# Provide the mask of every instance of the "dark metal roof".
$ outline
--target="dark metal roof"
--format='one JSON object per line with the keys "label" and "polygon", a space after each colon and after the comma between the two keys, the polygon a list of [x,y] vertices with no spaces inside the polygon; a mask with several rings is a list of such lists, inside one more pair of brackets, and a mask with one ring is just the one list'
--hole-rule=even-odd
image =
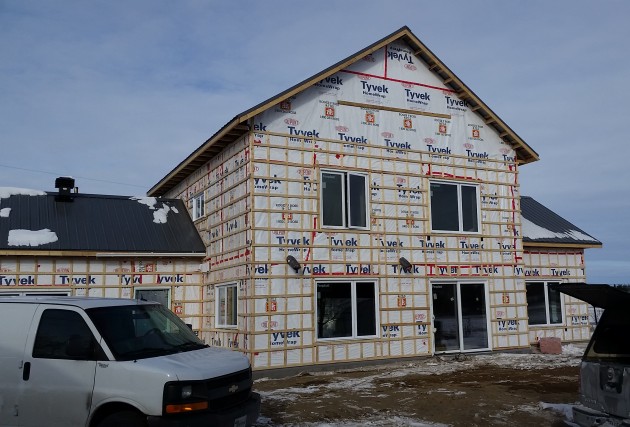
{"label": "dark metal roof", "polygon": [[303,90],[308,87],[362,59],[365,55],[369,54],[397,40],[403,40],[414,49],[414,53],[424,61],[429,69],[435,73],[446,85],[456,92],[458,96],[469,104],[472,111],[476,111],[488,126],[494,128],[502,139],[513,146],[521,163],[528,163],[539,160],[538,154],[500,118],[469,88],[426,46],[415,36],[407,26],[403,26],[398,30],[348,57],[276,95],[237,115],[181,162],[146,193],[153,196],[159,196],[163,195],[212,158],[230,143],[235,141],[250,130],[247,120]]}
{"label": "dark metal roof", "polygon": [[549,244],[574,245],[582,247],[595,247],[602,246],[602,243],[579,228],[530,197],[526,196],[521,196],[521,212],[523,220],[522,228],[523,232],[523,243]]}
{"label": "dark metal roof", "polygon": [[615,288],[608,285],[598,284],[574,283],[567,283],[565,284],[557,284],[551,285],[552,288],[571,296],[586,302],[594,306],[606,309],[611,308],[623,308],[625,311],[630,304],[630,293]]}
{"label": "dark metal roof", "polygon": [[[0,251],[30,250],[35,251],[79,251],[116,252],[205,254],[205,247],[193,223],[183,202],[178,199],[157,199],[153,209],[139,201],[126,196],[95,195],[89,194],[71,194],[73,200],[69,203],[54,200],[59,193],[48,192],[44,195],[33,196],[20,194],[0,199],[0,208],[9,216],[0,216]],[[57,234],[57,241],[36,246],[18,245],[9,245],[9,230],[28,230],[35,231],[47,229]],[[169,206],[165,223],[154,223],[154,213]]]}

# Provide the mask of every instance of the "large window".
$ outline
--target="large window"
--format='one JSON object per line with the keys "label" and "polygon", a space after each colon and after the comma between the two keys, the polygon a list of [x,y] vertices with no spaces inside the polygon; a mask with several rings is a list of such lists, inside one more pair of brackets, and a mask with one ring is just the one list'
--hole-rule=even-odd
{"label": "large window", "polygon": [[238,304],[237,291],[237,285],[233,284],[234,285],[224,285],[216,287],[216,323],[217,327],[237,327]]}
{"label": "large window", "polygon": [[561,295],[560,292],[549,288],[549,284],[554,284],[554,282],[528,282],[526,285],[526,290],[528,309],[529,325],[555,325],[563,323]]}
{"label": "large window", "polygon": [[326,227],[349,228],[367,228],[368,224],[368,183],[367,176],[362,174],[327,171],[323,171],[321,175],[321,193],[322,225]]}
{"label": "large window", "polygon": [[205,196],[203,192],[196,195],[192,198],[192,219],[197,220],[205,215]]}
{"label": "large window", "polygon": [[377,335],[376,304],[376,284],[372,282],[350,281],[352,282],[329,282],[317,284],[317,335],[318,339],[341,338],[372,337]]}
{"label": "large window", "polygon": [[466,232],[475,233],[479,232],[478,186],[465,184],[437,182],[430,183],[431,197],[431,223],[433,231]]}

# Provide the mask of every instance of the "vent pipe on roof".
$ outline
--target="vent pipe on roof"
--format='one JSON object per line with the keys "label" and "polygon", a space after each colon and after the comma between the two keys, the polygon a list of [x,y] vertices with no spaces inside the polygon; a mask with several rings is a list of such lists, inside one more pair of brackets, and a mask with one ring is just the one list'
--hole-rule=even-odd
{"label": "vent pipe on roof", "polygon": [[58,189],[58,194],[55,198],[55,201],[60,202],[72,202],[73,198],[71,194],[71,189],[74,188],[75,182],[74,178],[70,177],[58,177],[55,181],[55,188]]}

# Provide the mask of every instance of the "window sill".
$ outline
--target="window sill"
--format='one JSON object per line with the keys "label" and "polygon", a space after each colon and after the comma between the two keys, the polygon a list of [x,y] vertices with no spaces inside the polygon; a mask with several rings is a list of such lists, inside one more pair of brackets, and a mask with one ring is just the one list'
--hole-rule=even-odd
{"label": "window sill", "polygon": [[441,234],[458,235],[482,235],[481,231],[462,231],[442,230],[433,230],[432,228],[431,233]]}
{"label": "window sill", "polygon": [[372,342],[376,339],[381,339],[376,335],[374,336],[348,337],[328,338],[316,338],[316,344],[330,344],[328,343],[340,344],[344,342],[355,343],[362,341],[368,342]]}

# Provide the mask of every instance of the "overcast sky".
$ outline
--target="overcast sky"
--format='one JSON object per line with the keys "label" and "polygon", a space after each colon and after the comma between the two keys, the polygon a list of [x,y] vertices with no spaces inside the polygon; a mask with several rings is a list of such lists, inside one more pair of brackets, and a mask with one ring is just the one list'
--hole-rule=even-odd
{"label": "overcast sky", "polygon": [[540,155],[541,161],[521,167],[522,194],[531,196],[604,243],[603,249],[587,249],[587,278],[591,283],[630,283],[630,136],[626,128],[630,119],[630,1],[534,0],[398,1],[394,0],[242,1],[139,0],[135,1],[0,0],[0,185],[54,191],[55,176],[72,175],[81,192],[132,195],[144,193],[235,115],[274,95],[406,25],[496,113]]}

